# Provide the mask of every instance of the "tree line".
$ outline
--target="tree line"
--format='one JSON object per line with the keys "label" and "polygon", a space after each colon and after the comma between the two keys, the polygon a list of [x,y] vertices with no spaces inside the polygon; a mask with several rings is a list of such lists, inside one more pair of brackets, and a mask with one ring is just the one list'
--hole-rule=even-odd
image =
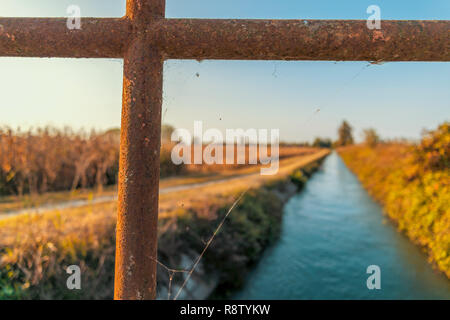
{"label": "tree line", "polygon": [[[346,146],[354,144],[353,129],[351,125],[345,120],[341,124],[338,129],[338,139],[334,143],[331,139],[327,138],[316,137],[312,145],[314,147],[325,148],[329,148]],[[363,129],[364,143],[371,147],[375,147],[381,140],[375,129],[371,128]]]}

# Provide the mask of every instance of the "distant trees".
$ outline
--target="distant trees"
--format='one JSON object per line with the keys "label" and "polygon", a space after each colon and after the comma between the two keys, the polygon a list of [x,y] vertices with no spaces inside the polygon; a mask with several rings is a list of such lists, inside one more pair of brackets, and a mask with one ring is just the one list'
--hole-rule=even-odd
{"label": "distant trees", "polygon": [[370,147],[372,148],[376,146],[380,141],[380,139],[375,129],[371,128],[370,128],[363,130],[364,139],[365,143]]}
{"label": "distant trees", "polygon": [[316,137],[312,145],[313,147],[324,148],[330,148],[332,147],[332,143],[331,139],[325,138]]}
{"label": "distant trees", "polygon": [[338,130],[338,139],[336,142],[336,146],[343,146],[350,145],[354,143],[353,135],[352,132],[353,130],[349,123],[345,120],[344,120]]}

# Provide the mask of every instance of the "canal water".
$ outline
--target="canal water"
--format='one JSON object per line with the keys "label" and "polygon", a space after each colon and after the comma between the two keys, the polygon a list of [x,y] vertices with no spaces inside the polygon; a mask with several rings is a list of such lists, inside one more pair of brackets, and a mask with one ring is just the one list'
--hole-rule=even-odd
{"label": "canal water", "polygon": [[[243,289],[234,295],[234,299],[450,299],[450,282],[445,276],[434,271],[427,262],[426,255],[403,235],[396,230],[392,223],[383,216],[381,207],[370,198],[357,179],[347,168],[337,154],[333,153],[324,162],[321,170],[310,179],[302,192],[290,200],[285,207],[281,238],[272,248],[268,249],[262,259],[248,277]],[[369,276],[366,272],[369,265],[378,265],[381,271],[381,290],[369,290],[366,283]]]}

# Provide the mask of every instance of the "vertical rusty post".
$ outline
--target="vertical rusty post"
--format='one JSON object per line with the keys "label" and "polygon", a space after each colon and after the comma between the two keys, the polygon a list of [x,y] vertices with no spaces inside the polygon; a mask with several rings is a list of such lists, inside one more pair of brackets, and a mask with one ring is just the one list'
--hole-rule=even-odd
{"label": "vertical rusty post", "polygon": [[120,160],[119,185],[119,196],[117,230],[115,284],[115,299],[155,299],[156,293],[157,224],[160,164],[162,85],[163,59],[159,51],[146,39],[145,26],[153,19],[164,18],[164,0],[127,0],[127,15],[133,26],[133,35],[124,56],[123,106],[122,113]]}

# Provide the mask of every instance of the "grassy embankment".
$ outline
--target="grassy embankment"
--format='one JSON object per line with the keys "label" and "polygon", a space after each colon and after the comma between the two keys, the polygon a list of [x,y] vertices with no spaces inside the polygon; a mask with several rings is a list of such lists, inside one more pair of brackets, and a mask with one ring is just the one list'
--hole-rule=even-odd
{"label": "grassy embankment", "polygon": [[[204,257],[205,274],[218,276],[218,294],[224,294],[242,283],[246,271],[259,257],[266,246],[276,239],[279,233],[283,202],[287,200],[285,194],[292,185],[286,182],[290,180],[300,187],[304,184],[307,178],[318,166],[317,162],[325,156],[328,151],[321,151],[317,153],[281,160],[279,173],[274,176],[262,176],[258,173],[243,175],[242,179],[238,179],[174,193],[161,194],[160,199],[159,242],[158,260],[172,269],[182,268],[182,256],[196,257],[230,206],[243,190],[250,189],[233,212]],[[45,299],[62,298],[106,299],[112,297],[115,243],[116,202],[111,202],[41,214],[22,215],[0,220],[0,299],[35,298]],[[67,291],[65,267],[72,264],[80,265],[82,272],[82,291]],[[158,284],[160,289],[168,287],[169,275],[162,267],[158,274]],[[176,274],[173,280],[174,286],[182,280],[181,274]]]}
{"label": "grassy embankment", "polygon": [[415,243],[421,246],[428,253],[429,261],[450,278],[450,133],[450,126],[444,124],[438,130],[427,135],[418,146],[397,143],[393,144],[382,144],[372,148],[361,145],[342,148],[339,152],[347,166],[356,174],[364,186],[373,197],[382,204],[386,213],[397,225],[399,230],[403,232]]}

